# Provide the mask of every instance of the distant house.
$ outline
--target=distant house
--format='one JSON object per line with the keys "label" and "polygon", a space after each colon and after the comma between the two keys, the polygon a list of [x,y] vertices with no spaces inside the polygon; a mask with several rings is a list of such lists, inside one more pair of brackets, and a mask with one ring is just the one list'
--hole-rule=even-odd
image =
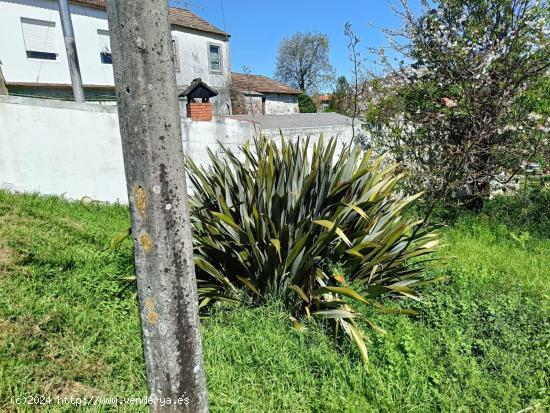
{"label": "distant house", "polygon": [[317,95],[312,98],[317,108],[317,112],[325,112],[329,108],[330,104],[332,101],[332,95]]}
{"label": "distant house", "polygon": [[[67,98],[72,97],[70,76],[58,10],[58,1],[44,0],[0,0],[0,63],[9,93],[15,95]],[[230,65],[229,35],[188,10],[169,8],[178,88],[182,91],[188,87],[194,79],[199,77],[219,94],[212,100],[214,114],[231,114],[230,93],[231,74]],[[114,100],[114,82],[112,69],[111,48],[105,0],[71,0],[70,5],[81,72],[87,100]]]}
{"label": "distant house", "polygon": [[233,114],[238,115],[256,114],[271,115],[290,114],[299,113],[298,100],[301,91],[264,76],[238,73],[232,73],[231,77],[232,81],[231,97]]}

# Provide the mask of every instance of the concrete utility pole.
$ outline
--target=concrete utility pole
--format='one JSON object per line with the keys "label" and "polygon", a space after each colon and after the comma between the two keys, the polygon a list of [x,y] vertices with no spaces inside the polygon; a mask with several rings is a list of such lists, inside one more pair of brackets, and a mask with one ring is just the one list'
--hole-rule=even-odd
{"label": "concrete utility pole", "polygon": [[1,61],[0,64],[0,95],[8,95],[8,91],[6,86],[5,84],[5,80],[1,67]]}
{"label": "concrete utility pole", "polygon": [[[146,370],[153,412],[204,412],[208,411],[199,323],[198,306],[186,185],[183,149],[167,0],[108,0],[107,5],[112,49],[113,65],[127,185],[131,212],[137,282]],[[168,398],[173,402],[170,406],[165,402]],[[178,399],[183,402],[177,405],[172,404]]]}
{"label": "concrete utility pole", "polygon": [[58,0],[60,18],[63,32],[69,68],[73,91],[74,99],[75,101],[80,103],[85,102],[85,96],[81,76],[72,22],[68,0]]}

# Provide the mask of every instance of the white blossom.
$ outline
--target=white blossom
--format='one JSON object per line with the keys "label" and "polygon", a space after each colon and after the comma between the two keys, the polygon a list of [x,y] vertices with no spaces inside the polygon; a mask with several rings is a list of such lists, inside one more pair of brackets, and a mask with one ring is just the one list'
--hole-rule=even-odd
{"label": "white blossom", "polygon": [[542,117],[543,116],[534,112],[530,112],[528,116],[528,120],[532,121],[536,121],[541,119]]}

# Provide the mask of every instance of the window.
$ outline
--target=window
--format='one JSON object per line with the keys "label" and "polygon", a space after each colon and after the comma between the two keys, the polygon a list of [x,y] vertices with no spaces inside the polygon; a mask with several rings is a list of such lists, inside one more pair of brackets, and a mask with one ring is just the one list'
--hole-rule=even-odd
{"label": "window", "polygon": [[55,22],[24,18],[21,18],[21,22],[27,58],[47,60],[57,60],[58,54],[56,34],[55,26]]}
{"label": "window", "polygon": [[112,64],[112,58],[110,40],[110,36],[109,31],[105,30],[97,30],[99,40],[100,54],[101,63],[106,64]]}
{"label": "window", "polygon": [[221,72],[221,67],[220,50],[220,46],[214,45],[209,45],[210,70],[213,72]]}
{"label": "window", "polygon": [[178,43],[176,38],[172,38],[173,57],[174,57],[175,68],[176,72],[179,72],[180,70],[180,65],[178,47]]}

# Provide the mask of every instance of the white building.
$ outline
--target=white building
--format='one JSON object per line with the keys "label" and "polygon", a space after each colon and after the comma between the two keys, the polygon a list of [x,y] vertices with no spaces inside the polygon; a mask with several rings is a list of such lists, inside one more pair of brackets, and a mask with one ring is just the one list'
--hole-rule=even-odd
{"label": "white building", "polygon": [[231,95],[232,101],[232,109],[234,115],[273,115],[294,114],[299,113],[298,97],[302,92],[265,76],[258,75],[235,73],[231,75],[232,83]]}
{"label": "white building", "polygon": [[[57,0],[0,0],[0,63],[9,93],[13,95],[69,98],[72,94],[70,77],[59,14]],[[231,114],[230,91],[231,77],[229,35],[188,10],[171,8],[170,12],[178,88],[184,89],[198,76],[219,93],[212,101],[215,114]],[[78,56],[87,100],[114,100],[114,87],[107,16],[104,0],[71,0],[70,5]]]}

